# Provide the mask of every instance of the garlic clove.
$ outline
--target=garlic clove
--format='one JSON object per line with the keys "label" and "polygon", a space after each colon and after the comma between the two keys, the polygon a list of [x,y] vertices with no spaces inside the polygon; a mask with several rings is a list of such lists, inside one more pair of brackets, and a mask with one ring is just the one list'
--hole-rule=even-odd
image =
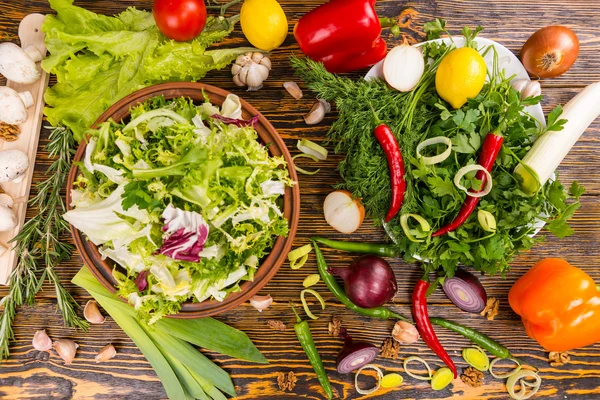
{"label": "garlic clove", "polygon": [[76,343],[71,340],[67,339],[59,339],[53,343],[53,347],[61,358],[65,361],[66,364],[71,364],[75,357],[76,352],[78,347],[79,347]]}
{"label": "garlic clove", "polygon": [[95,300],[90,300],[86,303],[83,314],[86,320],[92,324],[103,324],[105,321],[105,317],[103,317],[101,313]]}
{"label": "garlic clove", "polygon": [[115,357],[117,353],[115,348],[112,344],[108,344],[99,351],[95,357],[96,364],[97,363],[107,361]]}
{"label": "garlic clove", "polygon": [[32,342],[32,345],[36,350],[41,351],[49,351],[53,346],[52,341],[46,332],[44,328],[43,330],[35,331]]}
{"label": "garlic clove", "polygon": [[245,86],[245,83],[241,81],[240,76],[239,74],[233,77],[233,81],[237,86],[241,87]]}
{"label": "garlic clove", "polygon": [[243,66],[251,59],[249,56],[245,55],[241,55],[236,58],[235,64],[237,64],[241,66]]}
{"label": "garlic clove", "polygon": [[304,116],[304,119],[307,125],[312,125],[320,123],[324,118],[325,114],[331,110],[330,104],[326,101],[320,98],[313,106],[309,112],[309,113]]}
{"label": "garlic clove", "polygon": [[513,80],[511,83],[511,85],[514,89],[520,93],[523,91],[530,81],[527,79],[516,79],[518,80]]}
{"label": "garlic clove", "polygon": [[260,312],[261,312],[266,309],[272,304],[273,300],[271,296],[269,295],[264,296],[258,295],[256,295],[249,299],[250,304]]}
{"label": "garlic clove", "polygon": [[254,62],[259,63],[260,63],[263,58],[265,58],[264,54],[259,52],[256,52],[252,54],[251,58]]}
{"label": "garlic clove", "polygon": [[291,81],[283,83],[283,86],[286,90],[294,99],[298,100],[302,98],[303,97],[303,93],[296,82]]}
{"label": "garlic clove", "polygon": [[233,64],[232,67],[231,72],[233,76],[238,75],[242,68],[242,66],[237,64]]}
{"label": "garlic clove", "polygon": [[419,332],[415,326],[407,322],[402,321],[398,321],[394,326],[392,333],[392,337],[397,341],[402,344],[410,344],[414,343],[419,340]]}
{"label": "garlic clove", "polygon": [[272,65],[271,61],[268,57],[265,57],[260,61],[260,65],[262,65],[268,68],[268,70],[270,70],[272,69]]}
{"label": "garlic clove", "polygon": [[539,82],[540,81],[530,81],[525,87],[523,91],[521,93],[521,98],[522,100],[529,97],[533,97],[540,96],[541,94],[541,86]]}

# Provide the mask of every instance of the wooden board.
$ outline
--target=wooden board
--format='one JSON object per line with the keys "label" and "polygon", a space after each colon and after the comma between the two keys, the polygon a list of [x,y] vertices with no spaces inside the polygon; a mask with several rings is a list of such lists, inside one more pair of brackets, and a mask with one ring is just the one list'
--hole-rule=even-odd
{"label": "wooden board", "polygon": [[[43,96],[48,83],[49,75],[42,70],[40,79],[32,84],[20,84],[8,81],[6,85],[18,92],[30,91],[35,103],[28,110],[28,119],[19,126],[21,133],[15,142],[6,142],[0,139],[0,151],[12,149],[20,150],[27,154],[29,161],[29,167],[25,174],[24,179],[17,183],[9,182],[2,184],[2,189],[14,199],[13,210],[18,218],[18,224],[12,231],[0,232],[0,244],[10,250],[0,255],[0,285],[6,285],[10,274],[18,262],[18,256],[13,249],[14,243],[7,243],[16,236],[23,226],[25,219],[28,199],[34,172],[35,162],[43,116],[44,101]],[[32,14],[25,17],[19,25],[18,33],[22,49],[32,44],[45,56],[46,50],[41,29],[45,16],[41,14]]]}
{"label": "wooden board", "polygon": [[[11,349],[11,357],[0,366],[0,399],[81,399],[158,400],[167,397],[153,371],[140,352],[111,319],[104,325],[94,326],[86,334],[64,327],[60,315],[56,313],[53,287],[45,283],[36,306],[20,308],[15,321],[16,340]],[[430,314],[449,318],[478,329],[502,342],[516,354],[539,368],[543,383],[537,399],[565,399],[590,400],[600,398],[600,344],[572,352],[572,362],[562,367],[550,367],[546,353],[526,335],[518,318],[508,306],[507,293],[513,282],[540,258],[561,256],[583,269],[600,283],[600,151],[600,120],[596,120],[583,136],[558,170],[565,184],[577,179],[587,190],[573,222],[576,234],[561,241],[552,237],[516,259],[506,277],[485,277],[481,280],[490,295],[501,299],[500,314],[494,322],[458,311],[439,291],[430,298]],[[517,54],[525,39],[537,29],[547,24],[566,24],[576,31],[582,43],[579,59],[569,73],[557,79],[542,81],[545,113],[557,104],[566,102],[585,85],[600,80],[600,2],[584,0],[565,1],[561,0],[423,0],[417,1],[379,0],[377,6],[380,16],[404,15],[406,27],[402,30],[416,39],[422,38],[422,24],[436,17],[447,19],[449,28],[456,33],[465,25],[485,27],[484,36],[502,43]],[[269,364],[258,366],[210,353],[210,357],[231,374],[241,400],[324,399],[323,393],[293,331],[293,318],[287,305],[289,300],[297,301],[304,277],[317,271],[312,258],[302,269],[293,272],[286,264],[261,293],[273,295],[276,304],[261,314],[246,304],[217,318],[247,333],[269,360]],[[503,383],[487,375],[483,387],[470,389],[457,379],[452,387],[439,392],[432,391],[427,384],[406,377],[403,386],[396,390],[382,390],[371,396],[359,396],[353,389],[353,376],[335,373],[335,359],[342,345],[340,340],[327,335],[327,323],[332,313],[338,313],[351,333],[358,339],[380,345],[389,334],[393,323],[360,317],[343,308],[321,283],[314,288],[325,297],[327,307],[323,317],[311,323],[313,334],[338,398],[391,400],[400,399],[508,399]],[[295,142],[300,138],[323,142],[327,130],[336,117],[333,112],[319,125],[307,128],[302,118],[314,101],[314,96],[305,89],[305,99],[296,102],[282,89],[282,82],[295,79],[287,61],[291,53],[300,54],[291,32],[297,18],[325,0],[280,0],[290,20],[290,33],[283,46],[272,53],[273,70],[263,89],[255,93],[248,93],[235,87],[227,70],[212,72],[202,81],[238,93],[265,114],[296,155]],[[334,155],[325,162],[319,163],[320,173],[312,177],[300,176],[301,218],[295,246],[303,245],[315,233],[334,238],[348,237],[336,233],[326,224],[321,209],[322,201],[339,178],[335,168],[341,157]],[[47,327],[52,338],[71,338],[81,345],[74,363],[68,366],[53,352],[49,355],[36,352],[31,346],[33,331]],[[0,3],[0,30],[15,42],[17,22],[28,12],[50,12],[48,4],[41,0],[15,0]],[[418,266],[390,259],[399,281],[398,294],[394,302],[400,312],[408,315],[410,291],[420,274]],[[130,5],[149,10],[152,0],[98,1],[80,0],[75,2],[97,12],[118,13]],[[90,298],[86,293],[68,282],[82,264],[76,255],[57,269],[68,289],[82,306]],[[469,345],[468,340],[437,328],[442,341],[461,370],[467,365],[460,358],[460,350]],[[423,343],[402,347],[401,356],[419,355],[438,368],[440,362]],[[376,241],[385,239],[383,232],[368,220],[352,239]],[[281,392],[277,386],[277,373],[294,371],[299,380],[293,392]],[[109,341],[113,342],[119,353],[111,362],[96,364],[92,357]],[[353,259],[353,255],[327,250],[324,255],[332,266],[345,266]],[[34,182],[42,180],[44,168],[49,164],[44,148],[40,147]],[[377,358],[376,363],[387,372],[402,370],[401,361]],[[265,322],[269,319],[280,319],[288,325],[284,332],[271,331]],[[226,46],[240,46],[246,43],[238,27]],[[40,145],[45,145],[48,131],[44,131]],[[0,288],[0,296],[6,293],[6,288]],[[37,210],[28,210],[30,218]]]}

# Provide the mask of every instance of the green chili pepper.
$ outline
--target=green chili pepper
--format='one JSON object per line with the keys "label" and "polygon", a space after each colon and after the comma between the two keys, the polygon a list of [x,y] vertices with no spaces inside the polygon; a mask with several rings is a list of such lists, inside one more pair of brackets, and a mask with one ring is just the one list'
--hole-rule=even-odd
{"label": "green chili pepper", "polygon": [[398,319],[410,322],[408,319],[400,315],[385,307],[377,307],[368,309],[360,307],[355,304],[349,299],[341,286],[337,282],[333,276],[327,272],[328,267],[322,253],[315,240],[312,240],[313,246],[315,251],[318,269],[322,279],[331,292],[337,299],[349,309],[362,315],[382,319]]}
{"label": "green chili pepper", "polygon": [[353,242],[333,240],[320,237],[312,237],[311,240],[319,243],[334,249],[358,253],[365,254],[373,254],[385,257],[398,257],[400,253],[396,245],[390,244],[371,243]]}
{"label": "green chili pepper", "polygon": [[297,321],[294,327],[297,336],[314,370],[321,385],[328,397],[328,399],[332,399],[333,395],[332,388],[325,369],[315,344],[307,321],[302,321],[291,302],[289,302],[296,317]]}
{"label": "green chili pepper", "polygon": [[488,336],[477,331],[454,322],[439,318],[430,318],[431,323],[445,328],[460,334],[499,358],[514,358],[508,349]]}

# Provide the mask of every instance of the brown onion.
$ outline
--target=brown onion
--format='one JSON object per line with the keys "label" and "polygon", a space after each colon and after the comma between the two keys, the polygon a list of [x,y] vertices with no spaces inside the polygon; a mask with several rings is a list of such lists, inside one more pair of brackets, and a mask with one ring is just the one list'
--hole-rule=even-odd
{"label": "brown onion", "polygon": [[535,32],[525,43],[521,51],[521,59],[524,66],[530,75],[543,78],[552,78],[560,75],[569,70],[576,60],[579,53],[579,42],[575,33],[570,29],[564,26],[547,26]]}

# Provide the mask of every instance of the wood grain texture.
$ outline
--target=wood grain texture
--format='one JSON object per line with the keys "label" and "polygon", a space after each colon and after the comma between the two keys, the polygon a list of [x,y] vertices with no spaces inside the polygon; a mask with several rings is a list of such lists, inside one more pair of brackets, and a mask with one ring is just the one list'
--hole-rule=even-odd
{"label": "wood grain texture", "polygon": [[[111,319],[101,326],[94,326],[85,334],[62,326],[60,316],[56,313],[53,288],[44,284],[36,306],[20,308],[15,321],[15,342],[11,349],[11,357],[0,366],[0,399],[163,399],[165,394],[153,371],[139,351]],[[562,240],[552,237],[516,259],[507,277],[485,277],[481,279],[490,295],[501,299],[500,314],[494,322],[460,312],[439,291],[432,296],[430,314],[449,318],[478,329],[504,343],[516,355],[539,368],[544,385],[535,399],[600,399],[600,344],[571,352],[572,362],[560,368],[549,367],[546,353],[526,335],[518,318],[508,307],[507,294],[511,284],[534,263],[543,257],[562,256],[586,271],[600,283],[600,202],[600,176],[596,172],[600,166],[600,121],[596,121],[569,154],[558,172],[567,184],[576,179],[588,189],[574,218],[575,236]],[[600,80],[600,2],[585,0],[555,0],[422,0],[418,1],[379,1],[377,7],[381,16],[403,15],[404,32],[417,40],[422,40],[421,25],[434,17],[447,19],[450,30],[457,31],[465,24],[485,26],[483,36],[499,41],[517,53],[528,35],[546,24],[563,24],[575,29],[581,41],[581,55],[568,75],[542,83],[545,111],[567,101],[585,85]],[[260,315],[247,304],[218,317],[223,321],[245,331],[271,363],[258,366],[214,354],[207,354],[232,375],[240,399],[324,399],[324,394],[293,332],[293,320],[287,304],[290,299],[298,302],[304,276],[317,272],[312,258],[301,270],[293,271],[286,264],[261,293],[274,296],[276,303]],[[486,374],[484,386],[473,389],[456,380],[452,387],[439,392],[430,391],[428,385],[407,377],[401,389],[380,391],[370,396],[360,396],[353,390],[353,376],[343,376],[335,372],[335,360],[342,342],[327,335],[327,324],[332,313],[340,314],[351,335],[379,346],[391,331],[393,322],[366,319],[351,313],[339,304],[320,282],[315,288],[326,300],[327,308],[321,319],[311,322],[313,334],[338,397],[344,399],[429,399],[450,398],[473,399],[507,399],[504,383]],[[292,26],[302,14],[320,4],[323,0],[281,0],[290,21],[290,34],[281,48],[272,53],[274,69],[264,89],[249,94],[233,86],[228,70],[209,73],[204,82],[232,91],[242,96],[263,113],[275,126],[294,154],[298,137],[322,142],[335,114],[331,114],[319,126],[307,127],[301,119],[314,102],[314,96],[306,90],[303,100],[295,101],[282,89],[282,82],[294,79],[287,60],[291,53],[300,53],[291,34]],[[321,172],[313,177],[300,176],[302,200],[300,226],[294,246],[303,245],[314,232],[334,238],[346,238],[328,227],[321,213],[321,202],[339,177],[335,169],[340,157],[334,155],[319,165]],[[46,2],[37,0],[0,1],[0,34],[8,40],[17,41],[17,26],[22,16],[34,12],[52,12]],[[81,345],[74,363],[68,366],[53,352],[46,354],[31,349],[33,331],[46,327],[52,338],[72,338]],[[394,302],[399,312],[409,314],[409,294],[420,273],[418,267],[390,259],[399,281],[399,290]],[[101,1],[76,1],[93,11],[109,14],[120,12],[128,6],[150,9],[151,0]],[[76,254],[71,261],[60,266],[58,272],[81,305],[90,297],[69,282],[82,263]],[[464,339],[441,329],[436,330],[460,369],[465,367],[459,351],[470,344]],[[402,347],[401,357],[420,355],[437,367],[441,363],[424,343]],[[293,392],[282,393],[277,387],[277,373],[293,370],[299,378]],[[48,132],[44,130],[33,182],[40,182],[49,163],[44,148]],[[109,341],[115,344],[119,355],[109,362],[97,365],[92,358]],[[384,240],[383,232],[367,221],[352,239]],[[325,255],[332,266],[346,266],[354,256],[326,250]],[[401,370],[401,362],[378,358],[375,362],[388,372]],[[283,333],[268,329],[267,319],[280,319],[289,326]],[[238,28],[226,45],[235,46],[245,43]],[[36,210],[28,209],[28,217],[35,215]]]}

